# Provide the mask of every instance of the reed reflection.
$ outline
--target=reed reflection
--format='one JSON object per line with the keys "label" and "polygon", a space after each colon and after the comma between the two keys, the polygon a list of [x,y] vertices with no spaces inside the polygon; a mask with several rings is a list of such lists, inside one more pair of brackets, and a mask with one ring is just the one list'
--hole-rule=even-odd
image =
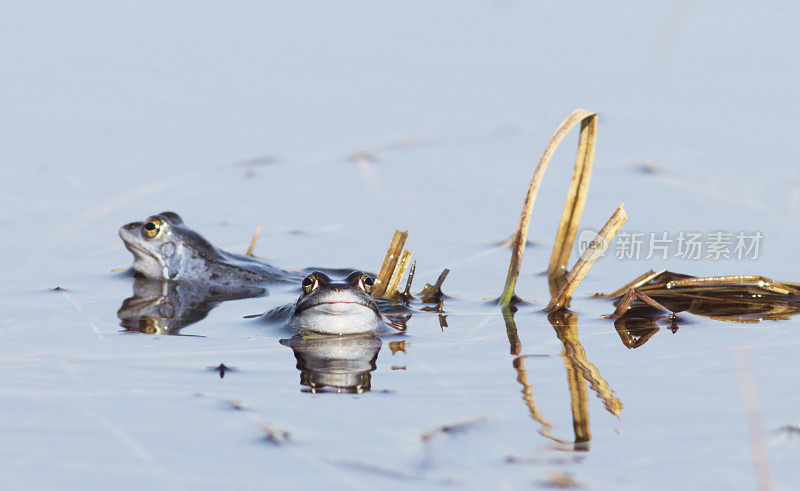
{"label": "reed reflection", "polygon": [[568,446],[575,451],[588,451],[591,437],[588,407],[588,398],[587,381],[589,386],[603,402],[605,407],[612,415],[619,416],[622,409],[622,403],[615,395],[596,367],[587,360],[585,352],[579,340],[577,325],[577,314],[560,309],[548,315],[548,319],[564,348],[561,354],[566,371],[568,391],[570,395],[574,437],[571,441],[557,437],[552,434],[553,426],[542,414],[535,402],[533,388],[529,381],[525,361],[533,356],[520,354],[522,346],[517,335],[517,329],[514,317],[513,307],[503,308],[503,315],[510,344],[511,355],[517,355],[511,362],[517,374],[516,380],[522,387],[522,398],[529,411],[531,417],[541,425],[538,433],[561,445]]}

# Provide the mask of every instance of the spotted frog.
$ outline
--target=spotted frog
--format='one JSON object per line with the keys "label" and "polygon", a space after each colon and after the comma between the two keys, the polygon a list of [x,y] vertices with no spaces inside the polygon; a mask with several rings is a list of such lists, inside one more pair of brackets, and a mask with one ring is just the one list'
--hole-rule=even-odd
{"label": "spotted frog", "polygon": [[201,283],[207,285],[229,286],[260,285],[278,282],[297,282],[302,276],[272,266],[252,257],[228,252],[216,248],[199,234],[185,225],[180,216],[176,213],[167,211],[151,216],[144,221],[129,223],[120,228],[119,234],[126,247],[134,255],[133,270],[149,279]]}

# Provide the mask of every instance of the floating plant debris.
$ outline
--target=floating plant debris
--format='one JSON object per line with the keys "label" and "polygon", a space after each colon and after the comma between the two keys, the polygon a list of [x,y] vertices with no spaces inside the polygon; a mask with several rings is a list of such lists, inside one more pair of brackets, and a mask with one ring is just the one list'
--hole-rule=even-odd
{"label": "floating plant debris", "polygon": [[224,364],[225,363],[221,363],[217,366],[210,366],[206,368],[212,371],[218,372],[220,378],[224,378],[225,374],[230,371],[235,371],[238,369],[235,367],[229,367]]}
{"label": "floating plant debris", "polygon": [[485,421],[491,417],[487,415],[484,415],[466,420],[448,425],[441,426],[437,428],[424,433],[421,436],[421,441],[426,442],[438,436],[464,431],[481,422]]}
{"label": "floating plant debris", "polygon": [[291,440],[291,436],[289,432],[282,430],[276,428],[263,421],[258,421],[257,426],[263,431],[265,441],[277,446],[281,446],[287,443]]}
{"label": "floating plant debris", "polygon": [[441,304],[444,295],[441,289],[442,285],[450,271],[449,269],[444,269],[440,274],[437,280],[433,285],[427,283],[420,294],[420,299],[425,303]]}
{"label": "floating plant debris", "polygon": [[764,320],[786,319],[800,312],[800,284],[776,281],[762,276],[750,275],[740,275],[705,277],[696,277],[663,270],[657,273],[651,270],[619,289],[602,297],[619,299],[615,303],[617,309],[608,317],[614,319],[636,316],[653,318],[660,315],[684,312],[717,320],[741,323],[754,323]]}

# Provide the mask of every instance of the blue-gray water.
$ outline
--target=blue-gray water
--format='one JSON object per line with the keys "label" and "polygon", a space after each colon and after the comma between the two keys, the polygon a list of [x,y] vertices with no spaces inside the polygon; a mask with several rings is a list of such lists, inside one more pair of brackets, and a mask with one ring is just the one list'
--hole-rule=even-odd
{"label": "blue-gray water", "polygon": [[[757,484],[746,411],[755,407],[763,429],[773,486],[789,490],[799,482],[800,438],[780,428],[800,423],[800,399],[794,357],[800,344],[800,325],[796,319],[751,325],[724,323],[691,316],[675,335],[663,328],[641,348],[626,349],[610,321],[600,318],[614,307],[585,295],[615,289],[648,269],[664,268],[695,275],[750,273],[800,281],[794,253],[800,210],[799,144],[796,135],[799,7],[790,3],[748,7],[690,1],[549,6],[512,1],[486,2],[176,2],[144,5],[50,2],[4,2],[0,8],[0,271],[0,394],[0,479],[7,487],[100,487],[112,481],[125,487],[315,486],[356,487],[457,484],[464,486],[529,487],[566,473],[588,488],[752,488]],[[358,395],[303,393],[293,351],[278,342],[289,335],[243,317],[291,300],[294,294],[280,290],[267,297],[224,303],[181,332],[204,337],[151,336],[121,333],[117,311],[134,281],[110,270],[127,267],[132,260],[115,233],[121,224],[167,209],[179,211],[187,223],[223,249],[244,252],[259,221],[264,225],[255,253],[282,267],[349,266],[377,270],[394,228],[410,228],[419,288],[450,266],[447,328],[433,315],[412,317],[406,336],[385,336],[371,378],[372,391]],[[534,164],[560,120],[578,106],[601,114],[594,174],[582,225],[597,229],[622,200],[627,200],[628,232],[762,232],[759,260],[602,259],[591,272],[572,301],[584,354],[624,405],[617,419],[589,389],[590,450],[572,453],[543,436],[523,398],[502,315],[481,300],[500,294],[510,252],[491,243],[512,233]],[[534,212],[528,252],[516,292],[531,301],[515,315],[523,354],[548,355],[523,359],[535,406],[560,440],[575,439],[562,343],[540,310],[549,297],[543,276],[568,181],[576,137],[568,136],[551,165]],[[460,432],[420,440],[425,431],[486,415],[490,417]],[[292,433],[285,446],[265,444],[259,421]],[[223,379],[205,367],[221,364],[238,367]],[[643,161],[658,164],[654,175],[636,171]],[[404,340],[407,349],[392,354],[388,342]],[[360,151],[374,156],[368,164],[350,157]]]}

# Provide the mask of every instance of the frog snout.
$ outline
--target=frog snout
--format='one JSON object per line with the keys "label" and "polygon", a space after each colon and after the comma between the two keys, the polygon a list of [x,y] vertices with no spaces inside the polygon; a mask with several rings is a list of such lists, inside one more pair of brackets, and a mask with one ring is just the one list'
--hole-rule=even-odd
{"label": "frog snout", "polygon": [[122,226],[119,231],[119,235],[124,239],[126,238],[126,235],[134,234],[136,230],[140,228],[143,224],[143,222],[133,222]]}
{"label": "frog snout", "polygon": [[143,222],[131,222],[121,227],[121,229],[123,229],[129,232],[131,232],[140,227],[143,225]]}

